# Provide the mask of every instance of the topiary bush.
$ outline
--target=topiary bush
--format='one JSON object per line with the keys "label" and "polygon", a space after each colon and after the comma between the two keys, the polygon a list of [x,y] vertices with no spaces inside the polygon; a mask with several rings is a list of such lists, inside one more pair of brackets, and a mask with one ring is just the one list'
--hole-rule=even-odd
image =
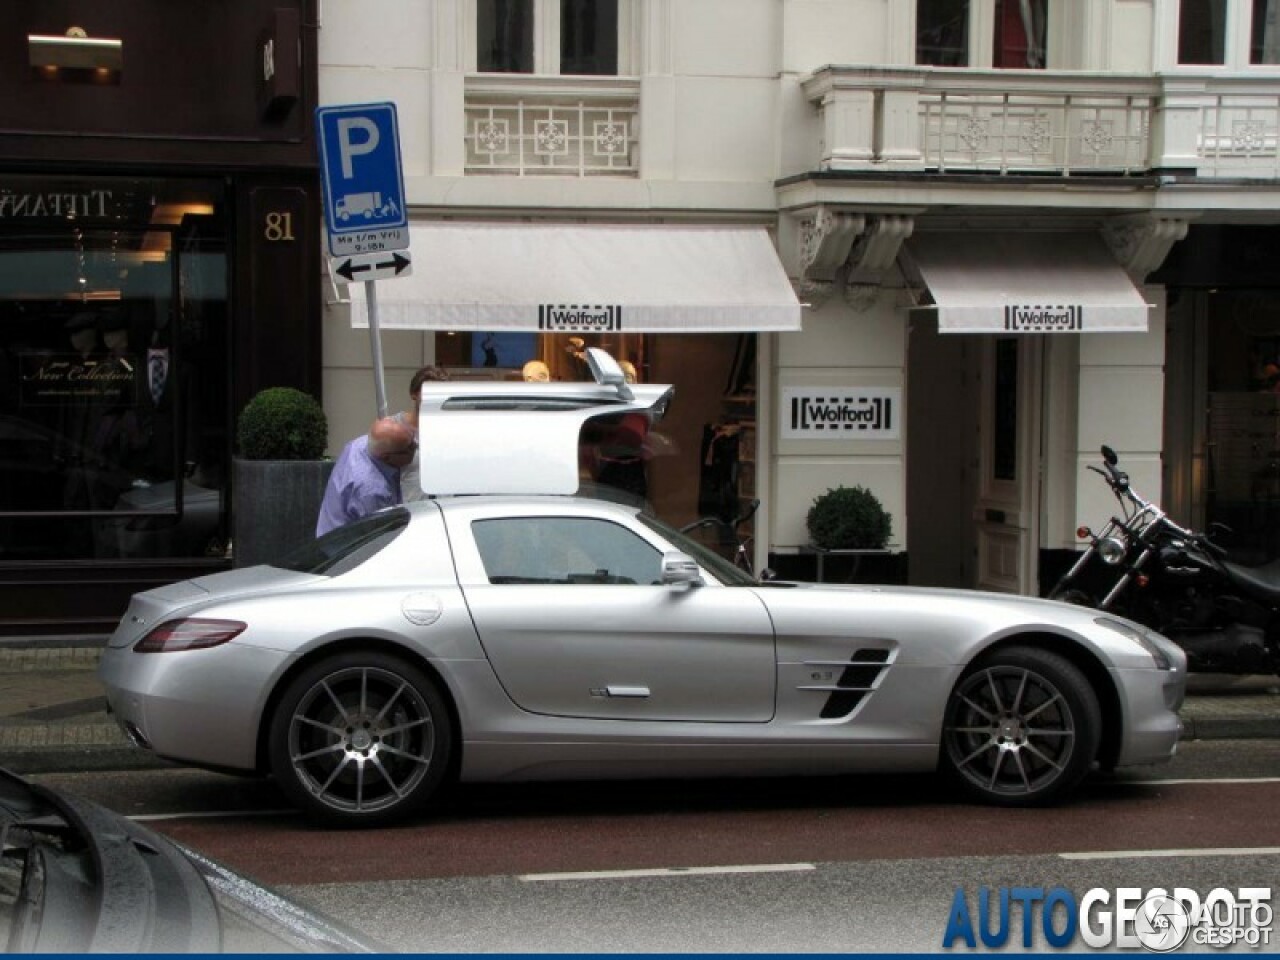
{"label": "topiary bush", "polygon": [[327,444],[327,418],[319,402],[308,394],[290,387],[275,387],[262,390],[251,399],[240,414],[237,426],[237,440],[241,457],[252,460],[314,460],[322,458]]}
{"label": "topiary bush", "polygon": [[822,549],[883,549],[891,536],[891,517],[874,494],[862,486],[840,486],[816,497],[807,514],[807,527],[812,543]]}

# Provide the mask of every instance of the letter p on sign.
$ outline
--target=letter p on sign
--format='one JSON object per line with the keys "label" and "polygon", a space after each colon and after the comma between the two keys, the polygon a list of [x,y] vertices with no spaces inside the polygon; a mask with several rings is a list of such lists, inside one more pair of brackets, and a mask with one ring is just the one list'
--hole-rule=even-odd
{"label": "letter p on sign", "polygon": [[[352,179],[354,174],[352,161],[354,157],[369,154],[376,150],[380,137],[377,125],[368,118],[356,116],[339,118],[337,122],[339,145],[339,158],[343,179]],[[353,135],[358,131],[364,135],[357,141]]]}

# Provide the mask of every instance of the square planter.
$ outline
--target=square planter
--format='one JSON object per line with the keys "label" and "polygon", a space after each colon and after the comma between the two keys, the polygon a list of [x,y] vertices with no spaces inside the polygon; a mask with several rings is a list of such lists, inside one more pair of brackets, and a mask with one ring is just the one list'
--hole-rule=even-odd
{"label": "square planter", "polygon": [[314,538],[319,509],[335,461],[329,460],[248,460],[235,458],[233,477],[233,564],[238,567],[274,562]]}

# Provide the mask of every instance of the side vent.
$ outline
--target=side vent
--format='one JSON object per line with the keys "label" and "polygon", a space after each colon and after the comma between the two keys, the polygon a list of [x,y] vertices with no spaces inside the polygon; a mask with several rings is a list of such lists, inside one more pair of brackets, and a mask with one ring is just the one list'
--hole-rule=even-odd
{"label": "side vent", "polygon": [[873,689],[882,672],[887,668],[890,651],[886,649],[864,648],[856,651],[849,661],[805,661],[805,667],[841,667],[842,672],[834,684],[804,685],[798,689],[829,693],[819,715],[821,719],[836,719],[848,716]]}

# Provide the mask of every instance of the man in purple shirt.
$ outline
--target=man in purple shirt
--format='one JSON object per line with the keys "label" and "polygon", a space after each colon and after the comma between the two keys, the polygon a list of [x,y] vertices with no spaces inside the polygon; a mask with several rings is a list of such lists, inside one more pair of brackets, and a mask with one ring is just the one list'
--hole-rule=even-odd
{"label": "man in purple shirt", "polygon": [[415,433],[411,427],[390,416],[375,421],[369,433],[350,441],[344,448],[331,474],[321,506],[316,529],[317,537],[349,522],[371,514],[382,508],[401,503],[400,470],[412,460],[416,447]]}

